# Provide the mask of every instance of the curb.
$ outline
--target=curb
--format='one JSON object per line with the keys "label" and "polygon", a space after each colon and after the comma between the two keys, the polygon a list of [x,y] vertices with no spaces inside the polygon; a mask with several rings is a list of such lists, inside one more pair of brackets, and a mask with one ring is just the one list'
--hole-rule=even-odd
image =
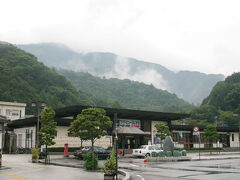
{"label": "curb", "polygon": [[[49,165],[53,165],[66,167],[79,168],[83,168],[83,165],[71,165],[67,164],[55,163],[50,162],[50,163],[47,164]],[[118,173],[124,176],[123,180],[130,180],[130,174],[127,172],[123,170],[118,170]],[[44,161],[38,161],[38,163],[46,164],[45,163]]]}
{"label": "curb", "polygon": [[[83,168],[83,165],[74,165],[64,164],[51,162],[47,164],[49,165],[53,165],[66,167],[79,168]],[[45,163],[44,161],[38,161],[38,163],[46,164]]]}
{"label": "curb", "polygon": [[121,180],[130,180],[130,177],[129,173],[123,170],[118,170],[118,173],[124,176],[125,177]]}
{"label": "curb", "polygon": [[[207,160],[218,160],[231,159],[240,159],[240,157],[231,157],[217,158],[202,158],[202,160],[200,155],[200,161]],[[197,158],[195,158],[190,161],[199,161],[199,159]]]}

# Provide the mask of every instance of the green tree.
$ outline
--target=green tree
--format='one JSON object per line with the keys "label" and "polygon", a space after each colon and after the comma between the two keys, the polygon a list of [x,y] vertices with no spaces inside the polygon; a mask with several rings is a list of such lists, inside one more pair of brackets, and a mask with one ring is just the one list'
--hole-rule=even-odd
{"label": "green tree", "polygon": [[218,112],[217,110],[214,106],[208,105],[202,105],[202,106],[194,108],[191,112],[191,119],[198,120],[198,122],[205,121],[207,123],[214,123],[216,119],[217,114],[218,116]]}
{"label": "green tree", "polygon": [[68,130],[71,135],[71,136],[78,137],[79,137],[81,142],[81,147],[80,147],[82,150],[82,145],[83,141],[88,140],[88,134],[87,134],[88,132],[84,130],[80,129],[82,127],[80,123],[82,122],[80,121],[74,120],[76,121],[71,122],[70,127]]}
{"label": "green tree", "polygon": [[238,117],[234,115],[234,113],[230,111],[221,111],[220,109],[219,113],[220,111],[219,124],[220,122],[223,126],[225,125],[230,127],[233,126],[237,126],[238,124]]}
{"label": "green tree", "polygon": [[210,143],[208,144],[212,144],[213,141],[218,139],[219,137],[219,135],[216,129],[217,128],[212,125],[210,123],[209,126],[208,124],[204,130],[204,135],[205,139]]}
{"label": "green tree", "polygon": [[111,103],[110,106],[112,108],[124,109],[123,108],[123,106],[117,101],[115,101]]}
{"label": "green tree", "polygon": [[42,113],[41,120],[40,119],[41,127],[41,128],[38,134],[39,136],[39,141],[40,145],[45,145],[46,151],[45,163],[47,163],[48,152],[47,150],[48,146],[54,145],[55,144],[54,139],[57,134],[57,132],[56,128],[57,124],[54,120],[55,114],[54,110],[48,107],[45,107]]}
{"label": "green tree", "polygon": [[155,125],[155,126],[157,130],[157,134],[155,135],[161,139],[161,148],[162,146],[162,140],[163,140],[167,137],[165,136],[170,136],[171,134],[171,133],[168,126],[163,123],[159,123]]}
{"label": "green tree", "polygon": [[104,109],[100,108],[90,108],[82,110],[81,114],[78,115],[76,120],[74,120],[71,124],[70,131],[72,126],[76,125],[75,129],[79,131],[79,134],[76,130],[75,133],[78,134],[84,137],[84,139],[92,141],[91,142],[92,147],[92,151],[93,157],[92,155],[92,160],[94,163],[94,144],[95,140],[100,138],[105,135],[107,135],[107,130],[112,127],[112,123],[111,119],[107,116],[106,117],[106,112]]}

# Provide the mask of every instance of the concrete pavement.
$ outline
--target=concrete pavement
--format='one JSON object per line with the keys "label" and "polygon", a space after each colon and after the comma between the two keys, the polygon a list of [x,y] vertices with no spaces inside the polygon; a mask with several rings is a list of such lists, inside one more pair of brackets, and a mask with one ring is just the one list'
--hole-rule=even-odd
{"label": "concrete pavement", "polygon": [[104,175],[100,172],[88,172],[81,168],[77,168],[63,167],[51,165],[47,165],[36,163],[32,163],[31,160],[31,156],[30,154],[26,154],[8,155],[4,154],[3,157],[3,164],[4,168],[0,169],[0,179],[3,180],[58,180],[73,180],[77,179],[82,180],[88,179],[86,180],[102,180]]}

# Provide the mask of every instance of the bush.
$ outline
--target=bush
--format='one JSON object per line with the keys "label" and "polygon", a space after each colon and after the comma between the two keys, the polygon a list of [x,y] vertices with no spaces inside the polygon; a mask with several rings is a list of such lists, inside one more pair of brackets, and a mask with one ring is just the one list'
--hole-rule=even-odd
{"label": "bush", "polygon": [[83,160],[85,161],[84,166],[86,169],[87,170],[97,170],[98,168],[98,161],[97,156],[95,156],[93,152],[90,152],[86,154],[83,154]]}
{"label": "bush", "polygon": [[39,159],[44,159],[46,155],[46,153],[44,152],[40,152],[39,155]]}
{"label": "bush", "polygon": [[104,170],[105,174],[107,174],[111,175],[117,173],[115,172],[116,170],[116,155],[114,150],[114,146],[113,145],[112,151],[109,158],[108,158],[106,163],[104,165]]}
{"label": "bush", "polygon": [[38,155],[38,149],[37,148],[33,148],[32,151],[32,160],[37,160],[39,156]]}

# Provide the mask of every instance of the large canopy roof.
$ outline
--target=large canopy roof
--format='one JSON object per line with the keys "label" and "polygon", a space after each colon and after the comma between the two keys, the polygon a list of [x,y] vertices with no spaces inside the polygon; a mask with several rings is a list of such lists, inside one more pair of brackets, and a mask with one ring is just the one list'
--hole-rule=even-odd
{"label": "large canopy roof", "polygon": [[[155,120],[168,121],[182,119],[190,116],[188,115],[190,114],[171,113],[160,112],[146,111],[139,110],[125,109],[108,108],[104,107],[100,107],[100,108],[104,108],[106,110],[107,116],[114,117],[114,113],[117,113],[117,117],[119,118],[128,119],[149,120]],[[74,116],[81,113],[82,110],[91,107],[89,106],[85,106],[78,105],[74,106],[71,106],[59,109],[56,110],[56,117],[65,117]]]}
{"label": "large canopy roof", "polygon": [[[111,117],[113,119],[115,113],[117,113],[117,118],[128,119],[146,120],[167,121],[176,120],[185,118],[189,116],[188,114],[171,113],[144,111],[137,110],[123,109],[110,108],[100,107],[105,109],[107,114],[107,116]],[[76,116],[81,113],[82,110],[90,107],[91,106],[87,106],[75,105],[76,106],[71,106],[63,108],[57,109],[55,110],[56,114],[56,116],[55,120],[56,120],[58,125],[61,126],[69,126],[70,122],[72,122],[74,118],[67,118]],[[13,128],[25,127],[29,126],[33,126],[37,124],[37,117],[35,116],[33,117],[29,117],[22,119],[11,121],[8,125],[8,127]]]}

